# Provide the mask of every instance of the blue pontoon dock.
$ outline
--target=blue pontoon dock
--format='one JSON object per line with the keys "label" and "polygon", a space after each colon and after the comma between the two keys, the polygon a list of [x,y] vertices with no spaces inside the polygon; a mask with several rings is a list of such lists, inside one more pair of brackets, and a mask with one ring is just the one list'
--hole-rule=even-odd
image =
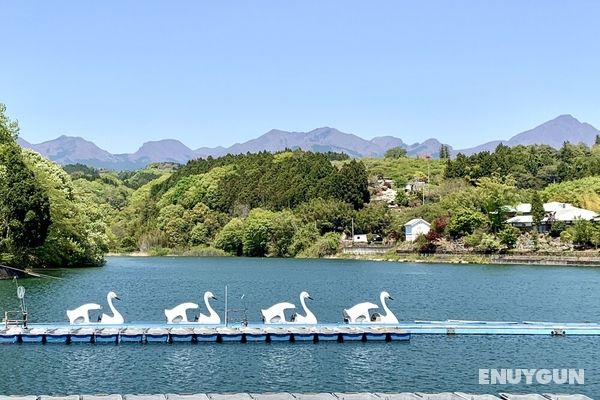
{"label": "blue pontoon dock", "polygon": [[398,324],[319,324],[313,325],[287,324],[255,324],[203,325],[195,323],[176,324],[154,323],[130,323],[117,325],[95,324],[79,325],[34,323],[23,326],[3,326],[0,330],[0,343],[154,343],[209,342],[217,343],[230,342],[320,342],[325,341],[348,342],[358,341],[379,342],[409,341],[412,335],[544,335],[549,336],[600,335],[600,323],[560,323],[525,321],[517,322],[445,320],[447,321],[424,321],[402,322]]}

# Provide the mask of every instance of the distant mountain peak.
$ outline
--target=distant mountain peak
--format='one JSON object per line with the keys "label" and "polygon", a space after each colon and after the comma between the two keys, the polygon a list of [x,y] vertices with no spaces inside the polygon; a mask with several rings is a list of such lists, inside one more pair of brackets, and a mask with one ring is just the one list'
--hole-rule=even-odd
{"label": "distant mountain peak", "polygon": [[137,151],[137,152],[142,151],[148,149],[154,149],[163,150],[171,148],[178,148],[190,151],[193,151],[179,141],[175,139],[161,139],[163,140],[148,141],[143,143]]}
{"label": "distant mountain peak", "polygon": [[559,121],[557,120],[564,121],[573,121],[579,123],[581,122],[571,114],[562,114],[550,121]]}
{"label": "distant mountain peak", "polygon": [[164,139],[162,140],[150,141],[143,143],[141,147],[133,154],[129,157],[133,162],[141,160],[148,160],[148,162],[160,161],[164,161],[184,163],[191,159],[195,158],[194,151],[186,146],[178,140],[174,139]]}
{"label": "distant mountain peak", "polygon": [[307,134],[317,134],[334,132],[338,132],[343,133],[335,128],[334,128],[326,126],[318,128],[312,130],[312,131],[307,132]]}
{"label": "distant mountain peak", "polygon": [[600,134],[600,132],[590,124],[582,122],[570,114],[562,114],[531,129],[520,133],[507,140],[493,141],[475,147],[456,151],[468,155],[483,151],[493,151],[500,142],[510,147],[521,145],[544,144],[558,149],[566,141],[573,143],[583,143],[589,146],[594,143],[596,135]]}

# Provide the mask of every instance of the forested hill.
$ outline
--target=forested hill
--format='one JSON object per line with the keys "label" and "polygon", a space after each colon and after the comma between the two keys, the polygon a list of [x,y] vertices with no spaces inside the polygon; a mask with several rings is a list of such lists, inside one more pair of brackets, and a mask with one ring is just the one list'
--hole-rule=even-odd
{"label": "forested hill", "polygon": [[587,177],[600,175],[600,136],[597,136],[595,144],[590,147],[584,144],[573,144],[566,142],[558,150],[546,145],[535,145],[510,147],[500,144],[493,152],[485,151],[468,156],[459,153],[454,160],[448,159],[445,171],[445,178],[465,178],[473,182],[483,177],[500,176],[512,176],[518,188],[542,189],[552,183],[570,181]]}
{"label": "forested hill", "polygon": [[327,198],[339,200],[359,210],[369,199],[367,184],[367,173],[363,164],[354,161],[344,164],[338,169],[332,165],[331,158],[335,153],[323,154],[298,150],[275,153],[264,152],[242,155],[229,155],[215,159],[202,159],[191,161],[167,180],[154,186],[152,192],[155,197],[164,196],[171,204],[180,204],[185,207],[193,206],[198,202],[202,202],[212,209],[232,214],[239,207],[250,209],[260,207],[276,210],[287,208],[294,208],[303,203],[316,198]]}
{"label": "forested hill", "polygon": [[5,106],[0,103],[0,263],[22,267],[35,266],[79,266],[102,265],[108,246],[108,228],[101,218],[95,205],[86,201],[76,190],[69,175],[61,168],[52,162],[29,150],[23,150],[16,142],[18,127],[16,123],[9,120],[5,113]]}
{"label": "forested hill", "polygon": [[[124,251],[139,250],[146,251],[162,248],[196,251],[213,251],[252,256],[294,256],[301,253],[318,255],[337,250],[339,233],[350,227],[353,215],[369,201],[368,176],[364,163],[354,160],[343,162],[339,168],[333,165],[331,159],[344,158],[337,154],[323,154],[295,150],[272,154],[267,152],[195,160],[180,168],[172,174],[150,182],[133,193],[128,204],[118,215],[114,225],[117,244]],[[315,210],[329,212],[329,221],[315,224]]]}

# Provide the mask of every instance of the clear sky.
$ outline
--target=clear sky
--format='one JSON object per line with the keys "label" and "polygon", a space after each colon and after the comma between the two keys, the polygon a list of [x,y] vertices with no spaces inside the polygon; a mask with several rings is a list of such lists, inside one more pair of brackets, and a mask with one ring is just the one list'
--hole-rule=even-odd
{"label": "clear sky", "polygon": [[22,138],[35,143],[65,134],[85,137],[111,152],[133,152],[144,141],[176,137],[190,147],[229,145],[259,136],[272,128],[302,132],[326,125],[367,138],[394,134],[409,143],[435,137],[458,148],[507,137],[567,112],[600,128],[600,1],[501,0],[389,1],[174,1],[1,1],[0,102],[6,103],[10,117],[20,120]]}

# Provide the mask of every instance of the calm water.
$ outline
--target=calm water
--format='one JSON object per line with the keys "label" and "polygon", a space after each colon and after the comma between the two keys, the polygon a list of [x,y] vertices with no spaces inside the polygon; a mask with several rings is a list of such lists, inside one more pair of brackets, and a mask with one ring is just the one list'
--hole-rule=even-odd
{"label": "calm water", "polygon": [[[600,337],[414,336],[410,343],[229,344],[123,345],[0,345],[0,394],[23,394],[118,393],[276,391],[435,391],[458,390],[476,392],[550,392],[600,394]],[[600,321],[600,268],[405,264],[339,260],[292,260],[225,258],[110,258],[104,268],[52,272],[64,280],[30,279],[20,281],[27,289],[28,304],[33,322],[66,321],[65,310],[87,302],[105,303],[106,292],[113,290],[123,299],[117,305],[128,321],[163,321],[163,309],[187,301],[202,303],[203,292],[210,289],[222,300],[225,283],[229,286],[230,307],[241,307],[240,295],[245,294],[250,320],[256,322],[260,319],[259,310],[279,301],[298,302],[297,295],[305,289],[314,297],[311,307],[321,322],[340,322],[342,309],[362,301],[376,301],[381,290],[388,290],[394,297],[391,307],[401,320],[428,319],[472,319],[477,320],[593,322]],[[478,368],[585,368],[585,386],[482,386],[478,384]],[[0,280],[0,309],[15,308],[14,283]],[[222,311],[223,301],[214,304]]]}

